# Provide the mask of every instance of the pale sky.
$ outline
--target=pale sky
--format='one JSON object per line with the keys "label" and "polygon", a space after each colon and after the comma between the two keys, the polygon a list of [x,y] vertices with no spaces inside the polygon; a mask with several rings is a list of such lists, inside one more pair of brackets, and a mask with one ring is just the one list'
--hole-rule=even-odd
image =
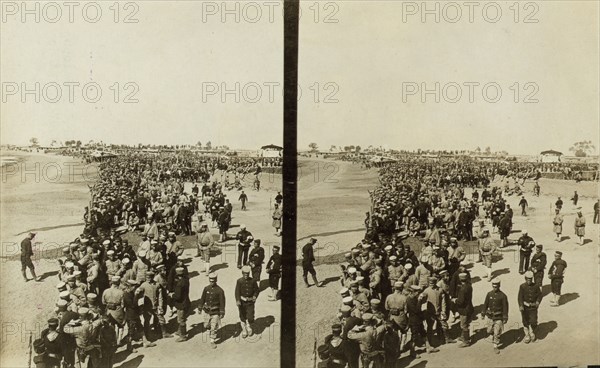
{"label": "pale sky", "polygon": [[[520,1],[519,22],[515,22],[516,10],[508,8],[515,2],[499,2],[502,13],[497,23],[490,22],[496,17],[494,8],[487,8],[486,19],[482,13],[483,1],[473,11],[473,23],[469,22],[468,8],[462,7],[462,16],[458,19],[456,9],[440,7],[440,22],[436,23],[433,15],[427,16],[424,24],[421,19],[422,2],[380,1],[337,1],[337,8],[321,9],[321,16],[334,13],[338,23],[314,23],[314,11],[304,8],[300,28],[300,84],[303,90],[299,108],[299,149],[307,149],[310,142],[316,142],[322,150],[334,145],[385,146],[398,149],[472,149],[489,146],[494,151],[504,150],[517,154],[536,154],[543,150],[554,149],[567,153],[573,142],[590,139],[599,149],[598,1],[537,1],[537,8],[526,8]],[[309,86],[315,83],[333,82],[337,87],[337,103],[315,103]],[[436,81],[440,86],[440,103],[435,103],[433,93],[422,104],[420,90],[414,95],[409,95],[411,83],[434,90]],[[485,102],[481,86],[494,81],[501,89],[502,95],[497,103]],[[456,91],[453,82],[461,86],[462,98],[456,103],[445,102],[444,97],[455,99]],[[477,82],[473,103],[469,103],[467,82]],[[523,99],[537,87],[537,103],[523,103]],[[514,83],[519,82],[519,103],[514,102]],[[326,91],[321,87],[321,97],[334,92],[335,86]],[[494,89],[488,89],[487,98],[495,98]],[[527,15],[529,20],[537,19],[539,23],[523,23]],[[427,1],[432,10],[437,1]],[[457,18],[455,24],[445,21]],[[525,88],[528,81],[536,84]],[[403,103],[403,87],[406,91]]]}
{"label": "pale sky", "polygon": [[[123,1],[115,24],[116,10],[108,8],[115,3],[100,1],[102,15],[97,23],[88,22],[82,15],[82,4],[73,11],[73,24],[69,20],[69,9],[65,7],[58,22],[49,23],[58,13],[53,9],[40,8],[40,23],[32,15],[22,24],[20,14],[10,15],[0,23],[1,75],[4,89],[16,82],[20,89],[15,96],[3,93],[6,102],[1,105],[1,143],[28,144],[30,137],[36,137],[43,143],[59,140],[80,139],[85,142],[92,140],[114,143],[187,144],[210,141],[215,145],[254,149],[266,144],[282,145],[283,20],[281,16],[282,5],[272,7],[275,15],[270,19],[267,8],[263,7],[259,18],[242,2],[236,15],[229,16],[222,22],[221,2],[179,1],[131,1],[139,7],[124,9]],[[82,85],[92,81],[97,82],[102,90],[100,101],[94,104],[83,100]],[[40,103],[34,103],[34,95],[26,95],[27,103],[21,103],[21,85],[33,90],[38,81],[41,89],[47,85],[46,95],[40,92]],[[122,102],[135,86],[124,89],[127,82],[134,82],[140,88],[134,96],[139,102],[126,105]],[[221,87],[235,91],[235,82],[239,83],[239,103],[235,102],[235,94],[221,96]],[[80,87],[75,87],[74,102],[69,102],[67,82],[79,83]],[[61,87],[62,96],[57,103],[47,102],[55,97],[55,82]],[[113,101],[115,94],[111,88],[116,82],[120,83],[119,104]],[[125,17],[135,12],[138,23],[124,23]],[[216,85],[220,90],[209,96],[208,89]],[[88,20],[95,17],[94,9],[88,9]],[[13,9],[9,9],[2,14],[12,14]],[[90,90],[90,98],[97,96]]]}

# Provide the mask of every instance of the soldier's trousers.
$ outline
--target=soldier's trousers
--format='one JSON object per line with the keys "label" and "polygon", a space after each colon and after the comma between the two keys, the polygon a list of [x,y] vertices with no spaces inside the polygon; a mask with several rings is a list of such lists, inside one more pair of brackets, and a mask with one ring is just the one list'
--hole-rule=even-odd
{"label": "soldier's trousers", "polygon": [[559,295],[561,295],[561,289],[563,281],[563,278],[554,278],[552,279],[551,280],[551,289],[552,293]]}
{"label": "soldier's trousers", "polygon": [[209,335],[211,342],[216,342],[217,340],[217,330],[220,328],[221,322],[220,316],[218,314],[214,314],[212,315],[205,312],[204,313],[204,327],[209,329],[210,330]]}
{"label": "soldier's trousers", "polygon": [[240,267],[247,264],[248,262],[248,255],[249,247],[247,246],[240,246],[238,243],[238,258],[237,263],[238,267]]}
{"label": "soldier's trousers", "polygon": [[242,322],[246,322],[252,323],[254,322],[255,314],[255,304],[256,303],[252,302],[241,301],[241,305],[238,307],[239,311],[239,317]]}
{"label": "soldier's trousers", "polygon": [[252,277],[252,279],[256,281],[259,285],[260,288],[260,278],[262,270],[262,267],[258,266],[260,267],[255,267],[251,269]]}
{"label": "soldier's trousers", "polygon": [[279,273],[270,273],[269,276],[269,287],[276,289],[280,288],[279,287],[279,281],[281,277],[281,274]]}
{"label": "soldier's trousers", "polygon": [[522,318],[522,322],[524,327],[528,327],[530,326],[535,329],[537,327],[538,323],[538,308],[534,307],[527,307],[525,306],[523,311],[521,312]]}
{"label": "soldier's trousers", "polygon": [[529,264],[531,253],[527,253],[523,252],[520,251],[519,272],[523,273],[527,271],[529,268]]}
{"label": "soldier's trousers", "polygon": [[502,334],[503,330],[503,321],[501,320],[494,320],[488,317],[487,319],[487,323],[486,325],[488,334],[493,334],[493,342],[495,345],[500,343],[500,335]]}
{"label": "soldier's trousers", "polygon": [[537,286],[541,288],[542,286],[543,279],[544,275],[544,273],[545,272],[542,271],[534,273],[534,282]]}

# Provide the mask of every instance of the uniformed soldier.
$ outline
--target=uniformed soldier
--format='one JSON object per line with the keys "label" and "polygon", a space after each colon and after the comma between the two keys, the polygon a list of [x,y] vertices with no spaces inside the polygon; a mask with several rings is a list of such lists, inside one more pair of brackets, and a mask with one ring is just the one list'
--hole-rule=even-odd
{"label": "uniformed soldier", "polygon": [[483,264],[486,269],[487,274],[482,276],[490,281],[491,281],[492,275],[491,277],[492,271],[492,261],[493,255],[496,250],[496,246],[495,242],[489,235],[489,230],[485,229],[483,232],[482,237],[479,241],[479,246],[480,252],[483,262]]}
{"label": "uniformed soldier", "polygon": [[529,268],[529,263],[532,250],[535,245],[535,241],[528,234],[527,230],[522,230],[522,236],[518,239],[519,251],[519,273],[524,274]]}
{"label": "uniformed soldier", "polygon": [[421,291],[421,287],[417,285],[411,285],[409,291],[410,292],[407,298],[406,310],[407,310],[409,325],[411,333],[411,341],[409,342],[410,350],[410,355],[414,358],[419,358],[419,356],[416,352],[416,347],[421,344],[421,340],[425,337],[426,333],[423,325],[422,304],[418,296]]}
{"label": "uniformed soldier", "polygon": [[242,277],[238,279],[236,283],[235,294],[236,303],[238,307],[240,320],[242,329],[242,337],[245,338],[253,335],[252,324],[254,322],[255,312],[255,303],[260,291],[256,280],[249,276],[251,271],[250,266],[244,266],[242,269]]}
{"label": "uniformed soldier", "polygon": [[151,243],[151,248],[148,252],[147,254],[147,258],[149,262],[151,267],[155,268],[159,265],[163,263],[163,258],[160,244],[156,241],[153,240]]}
{"label": "uniformed soldier", "polygon": [[362,317],[364,324],[359,326],[355,326],[352,330],[348,331],[347,337],[351,340],[357,341],[359,345],[361,354],[360,357],[363,368],[368,368],[379,367],[383,360],[384,353],[379,343],[381,337],[385,330],[385,324],[375,327],[375,320],[372,314],[366,312]]}
{"label": "uniformed soldier", "polygon": [[500,280],[495,278],[492,282],[492,291],[488,292],[483,305],[482,316],[483,318],[487,317],[487,334],[493,334],[492,341],[494,346],[494,350],[497,355],[500,351],[500,336],[503,331],[503,326],[508,322],[508,313],[509,305],[507,296],[500,289]]}
{"label": "uniformed soldier", "polygon": [[535,284],[540,288],[542,287],[542,283],[545,269],[547,264],[547,259],[546,255],[543,251],[543,244],[536,244],[535,247],[536,250],[531,259],[531,270],[533,274]]}
{"label": "uniformed soldier", "polygon": [[175,283],[174,290],[171,296],[174,308],[177,310],[177,318],[178,328],[177,335],[179,336],[176,340],[176,342],[183,342],[187,340],[187,328],[186,324],[187,318],[191,304],[189,297],[189,281],[184,272],[186,270],[182,267],[177,267],[175,271],[176,271]]}
{"label": "uniformed soldier", "polygon": [[315,261],[314,254],[313,246],[317,243],[317,239],[311,238],[307,244],[303,246],[302,251],[302,255],[303,279],[306,287],[310,286],[307,276],[310,273],[314,282],[317,287],[321,287],[324,285],[318,281],[314,267],[312,263]]}
{"label": "uniformed soldier", "polygon": [[555,211],[555,215],[553,219],[553,231],[556,235],[555,241],[560,242],[562,239],[561,235],[562,233],[562,227],[564,220],[564,218],[562,214],[560,214],[560,209],[556,207]]}
{"label": "uniformed soldier", "polygon": [[264,248],[261,247],[261,239],[255,239],[253,243],[254,245],[250,252],[249,259],[249,265],[251,269],[252,274],[252,278],[255,282],[260,283],[260,278],[262,270],[262,265],[264,262],[265,255]]}
{"label": "uniformed soldier", "polygon": [[89,357],[88,368],[94,368],[99,367],[100,361],[100,346],[96,340],[102,320],[93,316],[86,307],[80,307],[78,311],[80,319],[71,321],[70,323],[63,327],[63,331],[67,334],[74,336],[77,348],[77,355],[80,366],[83,366]]}
{"label": "uniformed soldier", "polygon": [[111,317],[110,322],[120,328],[124,327],[125,322],[124,303],[123,299],[124,297],[124,292],[119,288],[120,282],[120,278],[117,274],[111,277],[111,286],[108,290],[107,288],[102,295],[102,302],[106,308],[106,315]]}
{"label": "uniformed soldier", "polygon": [[21,242],[21,270],[23,278],[25,282],[29,281],[26,275],[26,268],[29,268],[33,278],[37,281],[41,281],[40,277],[36,276],[35,267],[31,259],[32,255],[33,257],[32,241],[36,235],[36,233],[30,232],[26,238]]}
{"label": "uniformed soldier", "polygon": [[146,272],[146,281],[141,284],[138,289],[144,301],[143,307],[144,327],[144,332],[148,338],[149,337],[150,331],[150,319],[153,319],[153,326],[160,325],[161,337],[166,338],[173,337],[166,330],[166,322],[164,316],[165,305],[164,303],[163,294],[160,289],[160,285],[154,280],[155,273],[151,269]]}
{"label": "uniformed soldier", "polygon": [[60,368],[67,342],[64,337],[65,337],[64,333],[59,330],[59,322],[58,318],[50,318],[48,321],[48,327],[42,331],[40,337],[44,343],[44,346],[46,350],[46,355],[48,367],[55,368]]}
{"label": "uniformed soldier", "polygon": [[146,251],[140,250],[138,253],[138,258],[134,263],[132,269],[135,276],[135,280],[140,284],[146,281],[146,274],[150,267],[150,263],[145,256],[147,255]]}
{"label": "uniformed soldier", "polygon": [[108,278],[112,279],[114,275],[120,277],[124,271],[125,271],[121,260],[117,259],[114,250],[110,250],[107,252],[108,260],[105,261],[106,271]]}
{"label": "uniformed soldier", "polygon": [[468,274],[464,272],[460,272],[458,275],[459,282],[460,282],[456,289],[456,296],[452,299],[460,318],[460,326],[462,333],[460,347],[467,347],[471,345],[469,327],[472,320],[474,309],[472,302],[472,297],[473,291]]}
{"label": "uniformed soldier", "polygon": [[253,239],[252,233],[246,230],[246,225],[242,224],[240,227],[240,231],[237,233],[236,238],[238,241],[238,253],[237,266],[240,270],[242,266],[247,264],[248,258],[248,253],[251,243]]}
{"label": "uniformed soldier", "polygon": [[534,283],[534,273],[528,270],[525,274],[525,283],[520,285],[518,295],[518,302],[520,311],[522,316],[523,328],[525,336],[524,343],[535,342],[536,340],[535,330],[538,324],[538,309],[542,299],[542,294],[541,289],[538,285]]}
{"label": "uniformed soldier", "polygon": [[[127,351],[136,353],[137,351],[133,346],[133,341],[138,341],[137,337],[141,330],[141,325],[140,318],[141,312],[140,307],[141,301],[143,304],[143,299],[141,299],[141,293],[136,292],[138,285],[137,281],[135,279],[131,279],[126,282],[126,286],[123,297],[123,302],[125,314],[125,319],[128,329],[128,333],[126,337],[127,347]],[[143,345],[145,347],[152,347],[157,345],[148,341],[144,333],[142,333]]]}
{"label": "uniformed soldier", "polygon": [[561,289],[564,279],[564,274],[567,267],[566,261],[562,260],[562,251],[555,251],[555,259],[551,265],[549,271],[549,277],[551,280],[551,290],[553,294],[553,298],[550,302],[550,306],[560,306],[560,301]]}
{"label": "uniformed soldier", "polygon": [[217,341],[217,331],[220,327],[221,320],[225,315],[225,295],[223,289],[217,285],[217,273],[209,273],[209,285],[205,287],[200,298],[198,307],[199,311],[204,312],[204,326],[210,330],[210,335],[211,347],[215,350]]}
{"label": "uniformed soldier", "polygon": [[273,253],[272,255],[267,263],[266,269],[269,276],[269,286],[271,290],[268,300],[270,301],[274,301],[278,300],[278,296],[279,282],[281,277],[281,273],[282,259],[279,253],[280,247],[276,244],[273,248]]}
{"label": "uniformed soldier", "polygon": [[342,338],[342,325],[338,323],[332,324],[332,333],[324,338],[324,343],[329,353],[330,358],[327,368],[346,368],[348,360],[348,356],[349,342]]}
{"label": "uniformed soldier", "polygon": [[403,282],[407,276],[407,272],[403,266],[403,265],[399,263],[397,256],[393,255],[388,258],[390,263],[387,268],[388,272],[388,278],[390,282],[390,286],[394,287],[395,283],[399,281]]}
{"label": "uniformed soldier", "polygon": [[206,223],[201,223],[199,231],[197,234],[197,257],[201,257],[205,265],[204,269],[201,269],[201,272],[206,272],[207,276],[210,272],[210,249],[214,244],[214,240],[210,232]]}
{"label": "uniformed soldier", "polygon": [[385,301],[385,308],[388,312],[388,318],[393,324],[394,329],[396,330],[400,340],[400,351],[402,351],[407,339],[408,325],[407,313],[406,311],[407,297],[402,293],[403,287],[403,283],[397,280],[394,284],[394,291],[392,294],[388,295]]}

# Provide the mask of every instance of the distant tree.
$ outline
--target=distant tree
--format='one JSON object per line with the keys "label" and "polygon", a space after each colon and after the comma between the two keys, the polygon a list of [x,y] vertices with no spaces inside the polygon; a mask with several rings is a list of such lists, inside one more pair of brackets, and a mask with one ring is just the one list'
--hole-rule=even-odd
{"label": "distant tree", "polygon": [[223,145],[222,148],[223,150],[227,150],[228,151],[230,149],[229,146],[225,145]]}
{"label": "distant tree", "polygon": [[492,153],[491,152],[491,150],[490,146],[487,146],[485,149],[485,153],[488,154]]}
{"label": "distant tree", "polygon": [[197,147],[200,148],[202,147],[202,145],[201,141],[198,141],[196,144]]}
{"label": "distant tree", "polygon": [[212,149],[212,145],[211,141],[208,141],[207,143],[206,141],[205,148],[208,150]]}
{"label": "distant tree", "polygon": [[81,140],[77,140],[76,142],[76,146],[79,147],[81,147],[82,143],[82,141]]}
{"label": "distant tree", "polygon": [[310,143],[308,146],[311,150],[312,151],[316,151],[318,147],[318,145],[317,144],[313,142],[314,143]]}
{"label": "distant tree", "polygon": [[481,153],[481,148],[479,147],[478,146],[475,150],[476,153]]}
{"label": "distant tree", "polygon": [[355,152],[358,153],[361,151],[361,147],[360,146],[356,146],[355,148]]}
{"label": "distant tree", "polygon": [[574,153],[576,157],[585,157],[591,154],[595,151],[595,147],[590,140],[587,141],[582,141],[574,143],[572,147],[569,150]]}
{"label": "distant tree", "polygon": [[343,149],[345,152],[349,152],[350,150],[350,146],[344,146]]}
{"label": "distant tree", "polygon": [[330,151],[334,151],[336,147],[335,145],[331,145],[330,150]]}

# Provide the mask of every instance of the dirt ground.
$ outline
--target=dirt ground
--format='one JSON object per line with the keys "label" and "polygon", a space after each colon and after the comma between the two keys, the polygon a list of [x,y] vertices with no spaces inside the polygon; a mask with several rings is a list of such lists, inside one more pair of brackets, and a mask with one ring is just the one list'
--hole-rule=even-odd
{"label": "dirt ground", "polygon": [[[52,314],[57,297],[55,286],[59,281],[57,275],[56,249],[78,236],[82,229],[83,208],[89,202],[89,192],[85,181],[93,182],[93,169],[89,169],[86,176],[80,173],[69,177],[65,175],[55,182],[50,182],[53,166],[69,170],[65,163],[74,159],[51,155],[26,155],[27,171],[34,167],[35,162],[40,163],[39,181],[35,181],[33,173],[22,180],[20,173],[3,175],[1,204],[2,208],[2,253],[0,273],[0,314],[2,329],[0,367],[27,367],[29,332],[33,332],[34,339],[45,326],[46,321]],[[219,273],[218,283],[226,292],[226,313],[221,330],[221,342],[215,350],[210,348],[208,333],[201,328],[202,317],[196,312],[188,318],[188,332],[191,338],[184,343],[176,343],[174,338],[159,342],[152,348],[139,348],[137,354],[127,354],[122,346],[116,353],[116,367],[279,367],[280,302],[268,302],[267,275],[263,270],[261,286],[263,290],[256,303],[255,336],[242,340],[234,294],[235,280],[242,275],[236,266],[237,245],[231,240],[218,248],[211,259],[211,270]],[[281,190],[281,175],[261,174],[261,192],[251,190],[251,177],[244,181],[249,199],[247,211],[241,211],[237,191],[225,192],[234,206],[230,235],[235,235],[242,223],[258,238],[262,239],[267,261],[272,253],[272,246],[281,242],[271,226],[271,207],[277,190]],[[19,243],[30,229],[38,231],[34,261],[37,273],[43,277],[43,282],[23,282],[20,273],[20,262],[15,257],[19,252]],[[195,257],[188,266],[191,278],[190,298],[195,306],[208,282],[205,273],[200,272],[201,262]],[[195,256],[194,240],[192,236],[181,238],[187,255]],[[173,317],[170,322],[170,332],[176,329],[176,321]],[[244,363],[240,365],[240,355],[246,351]],[[218,235],[217,228],[211,228],[211,233]],[[126,235],[132,241],[136,235]],[[43,173],[46,166],[48,174]],[[188,182],[188,191],[192,188]]]}
{"label": "dirt ground", "polygon": [[[520,230],[526,229],[536,242],[543,244],[550,264],[555,250],[563,250],[563,258],[568,264],[560,307],[550,307],[548,295],[542,302],[539,311],[538,341],[527,345],[522,343],[521,318],[517,303],[518,286],[524,281],[518,270],[518,253],[513,245],[501,250],[501,256],[493,266],[493,274],[502,280],[502,289],[509,297],[509,321],[500,340],[504,347],[499,355],[494,354],[492,344],[487,340],[482,317],[472,323],[471,329],[476,341],[474,345],[460,350],[455,344],[439,346],[440,352],[431,354],[423,353],[420,359],[412,359],[404,352],[396,367],[482,367],[505,366],[576,366],[600,363],[600,324],[599,277],[600,273],[598,226],[593,224],[593,204],[598,197],[598,183],[541,179],[541,197],[534,197],[532,193],[533,183],[527,182],[525,196],[529,203],[528,217],[520,216],[519,197],[508,197],[508,202],[515,210],[513,239],[518,238]],[[326,285],[322,288],[305,288],[301,277],[302,269],[298,266],[297,291],[297,367],[313,367],[313,344],[321,344],[330,329],[341,302],[339,295],[341,271],[338,265],[332,261],[342,259],[344,253],[363,238],[364,232],[363,220],[370,205],[368,192],[378,184],[377,170],[366,170],[347,162],[310,158],[300,159],[299,164],[301,170],[298,188],[298,256],[309,237],[316,237],[319,242],[315,252],[317,260],[315,266],[318,276]],[[472,262],[471,271],[474,283],[473,303],[480,314],[485,295],[492,287],[481,277],[485,272],[481,264]],[[585,246],[576,245],[573,227],[576,209],[569,200],[574,190],[578,191],[580,200],[578,206],[582,210],[587,221]],[[559,195],[563,198],[565,216],[563,242],[554,242],[551,207]],[[549,279],[545,279],[543,289],[545,296],[550,292]],[[456,323],[452,329],[455,337],[460,331]],[[315,170],[323,172],[319,177],[312,175]]]}

